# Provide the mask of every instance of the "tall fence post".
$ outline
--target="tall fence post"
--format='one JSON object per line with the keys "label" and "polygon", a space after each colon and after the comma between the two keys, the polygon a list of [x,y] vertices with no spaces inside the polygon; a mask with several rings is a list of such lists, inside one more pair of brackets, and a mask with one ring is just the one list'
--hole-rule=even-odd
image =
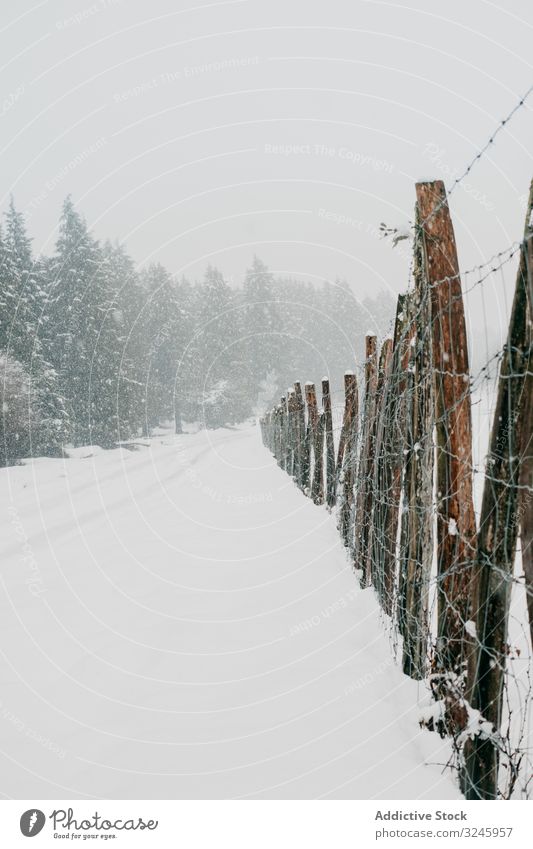
{"label": "tall fence post", "polygon": [[287,461],[286,470],[289,475],[294,478],[295,474],[296,435],[295,432],[295,402],[294,389],[290,386],[287,392],[287,422],[286,426],[287,434]]}
{"label": "tall fence post", "polygon": [[[522,247],[507,339],[501,364],[482,502],[475,576],[477,614],[476,621],[477,642],[471,660],[467,695],[472,706],[493,729],[493,735],[478,734],[465,750],[466,767],[463,776],[463,791],[467,799],[483,799],[498,798],[498,737],[501,725],[509,607],[518,529],[516,518],[519,504],[520,450],[523,438],[524,422],[521,409],[531,357],[532,330],[528,310],[528,264],[526,242]],[[525,235],[530,235],[529,223],[533,207],[533,183],[527,208]]]}
{"label": "tall fence post", "polygon": [[324,504],[324,448],[325,426],[325,418],[324,413],[322,410],[318,416],[315,438],[315,443],[314,452],[315,458],[311,497],[316,505]]}
{"label": "tall fence post", "polygon": [[280,445],[280,428],[279,430],[280,414],[279,405],[276,405],[273,410],[273,453],[276,460],[279,465],[280,452],[281,454]]}
{"label": "tall fence post", "polygon": [[336,497],[335,488],[336,471],[335,464],[335,451],[333,429],[332,406],[330,388],[330,383],[328,378],[322,378],[322,397],[326,450],[326,502],[329,508],[334,506]]}
{"label": "tall fence post", "polygon": [[310,478],[310,449],[306,426],[305,403],[301,383],[298,381],[294,384],[297,408],[297,425],[299,452],[299,473],[298,484],[303,493],[309,488]]}
{"label": "tall fence post", "polygon": [[280,453],[279,460],[279,464],[282,469],[286,471],[287,461],[287,428],[286,424],[287,412],[286,397],[282,396],[280,401],[279,410],[279,431],[280,429],[279,446]]}
{"label": "tall fence post", "polygon": [[429,632],[428,612],[429,602],[429,585],[433,559],[433,476],[434,466],[433,421],[434,415],[430,304],[426,278],[424,258],[418,226],[419,217],[417,212],[414,254],[414,276],[415,280],[414,309],[415,320],[413,397],[411,406],[412,424],[412,438],[408,483],[408,507],[409,533],[406,569],[405,622],[403,649],[403,671],[415,679],[422,679],[426,673]]}
{"label": "tall fence post", "polygon": [[354,557],[355,567],[362,570],[362,586],[368,586],[372,582],[370,573],[371,559],[368,549],[369,528],[371,520],[372,498],[372,484],[371,475],[374,437],[375,431],[375,409],[377,374],[377,339],[375,334],[368,333],[365,338],[365,392],[362,423],[362,432],[357,475],[357,491],[354,536]]}
{"label": "tall fence post", "polygon": [[307,420],[306,437],[305,443],[309,466],[309,472],[307,488],[307,494],[311,497],[312,484],[314,469],[314,451],[318,421],[318,409],[314,384],[310,382],[306,382],[305,386],[306,416]]}
{"label": "tall fence post", "polygon": [[384,488],[387,493],[383,518],[384,530],[383,564],[381,568],[384,576],[384,609],[390,616],[393,612],[393,601],[397,559],[397,543],[399,520],[399,512],[402,488],[402,473],[405,461],[404,451],[407,443],[406,402],[406,394],[409,362],[410,346],[414,326],[411,315],[411,306],[410,295],[403,294],[398,296],[393,345],[393,350],[387,407],[387,417],[384,427],[384,446],[383,450],[384,462]]}
{"label": "tall fence post", "polygon": [[392,339],[388,338],[383,341],[380,353],[376,394],[376,427],[374,455],[371,459],[372,465],[373,508],[368,542],[371,564],[371,577],[382,606],[384,602],[384,595],[383,552],[385,544],[384,532],[385,528],[384,522],[386,505],[389,496],[387,489],[385,467],[389,460],[384,454],[385,430],[388,425],[389,385],[392,359]]}
{"label": "tall fence post", "polygon": [[[527,289],[529,361],[527,366],[522,401],[522,435],[520,449],[520,500],[518,514],[520,525],[522,563],[524,572],[531,641],[533,646],[533,228],[530,216],[526,221],[524,251],[524,258],[528,283]],[[529,192],[533,194],[533,181]]]}
{"label": "tall fence post", "polygon": [[344,374],[345,402],[343,421],[337,456],[337,479],[342,488],[340,501],[339,520],[339,529],[345,546],[351,550],[353,543],[353,529],[352,520],[356,458],[357,433],[358,397],[356,374],[350,371]]}
{"label": "tall fence post", "polygon": [[464,674],[468,642],[464,626],[472,617],[472,566],[475,555],[476,529],[472,488],[472,439],[468,347],[460,275],[454,233],[443,181],[416,183],[424,268],[429,291],[435,396],[438,584],[438,631],[436,651],[436,663],[449,689],[452,672],[458,678]]}
{"label": "tall fence post", "polygon": [[309,451],[313,453],[313,467],[311,479],[311,485],[310,496],[317,505],[323,503],[323,428],[319,414],[315,386],[311,381],[305,384],[306,399],[308,412],[308,439]]}
{"label": "tall fence post", "polygon": [[407,371],[404,389],[405,432],[403,471],[401,482],[401,499],[400,540],[398,557],[399,565],[397,614],[399,630],[405,640],[406,630],[407,588],[408,561],[411,549],[410,536],[412,528],[410,506],[412,470],[415,441],[413,429],[414,413],[415,365],[416,359],[414,341],[414,336],[410,342],[407,353]]}

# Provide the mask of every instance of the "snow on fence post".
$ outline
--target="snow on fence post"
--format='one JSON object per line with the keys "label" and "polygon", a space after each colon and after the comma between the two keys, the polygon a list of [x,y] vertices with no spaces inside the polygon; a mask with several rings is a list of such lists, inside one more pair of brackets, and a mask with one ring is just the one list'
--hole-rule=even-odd
{"label": "snow on fence post", "polygon": [[320,422],[315,385],[311,382],[306,382],[305,388],[308,416],[307,442],[309,449],[309,454],[313,453],[313,467],[311,479],[310,497],[312,498],[315,504],[321,504],[323,500],[323,429]]}
{"label": "snow on fence post", "polygon": [[370,553],[372,581],[375,587],[382,606],[384,601],[383,551],[385,543],[384,535],[385,527],[385,510],[388,498],[385,476],[385,468],[390,459],[384,454],[385,428],[390,426],[388,419],[390,376],[392,357],[392,339],[388,338],[383,341],[380,353],[376,394],[376,431],[374,455],[372,459],[373,470],[372,474],[373,480],[374,504],[368,544]]}
{"label": "snow on fence post", "polygon": [[283,470],[287,470],[287,400],[285,396],[282,396],[280,402],[280,457],[279,462],[280,466]]}
{"label": "snow on fence post", "polygon": [[332,406],[330,388],[330,383],[328,378],[322,378],[322,401],[324,422],[326,449],[326,502],[329,508],[334,506],[336,498],[335,485],[336,476],[335,459],[335,451],[333,429]]}
{"label": "snow on fence post", "polygon": [[346,372],[344,377],[345,391],[345,399],[342,424],[337,452],[336,467],[336,483],[338,486],[340,475],[342,470],[346,439],[347,421],[349,414],[349,396],[347,380],[347,376],[354,374],[351,372]]}
{"label": "snow on fence post", "polygon": [[403,648],[403,671],[414,679],[423,679],[427,670],[427,656],[429,633],[428,613],[429,603],[428,596],[434,549],[433,521],[434,461],[433,429],[434,413],[431,322],[430,317],[430,303],[422,245],[418,227],[419,218],[417,210],[414,252],[414,277],[415,281],[414,308],[416,334],[413,338],[414,371],[413,394],[411,409],[411,449],[408,480],[408,511],[409,531],[406,558],[405,622]]}
{"label": "snow on fence post", "polygon": [[275,408],[272,408],[269,414],[269,421],[270,443],[269,447],[274,457],[276,457],[276,432],[275,427],[276,423],[275,418]]}
{"label": "snow on fence post", "polygon": [[315,437],[315,431],[318,419],[318,410],[317,406],[315,388],[313,383],[307,382],[304,387],[306,406],[306,432],[305,447],[308,463],[307,468],[306,493],[310,498],[312,486],[312,473],[314,466],[312,459],[314,451]]}
{"label": "snow on fence post", "polygon": [[353,546],[353,535],[352,514],[353,508],[357,442],[358,391],[356,375],[350,371],[344,374],[345,398],[345,404],[342,428],[337,457],[337,480],[342,484],[342,491],[339,515],[339,529],[345,546],[351,550]]}
{"label": "snow on fence post", "polygon": [[275,455],[277,462],[281,467],[281,461],[283,450],[282,427],[282,407],[278,404],[275,409],[275,444],[276,448]]}
{"label": "snow on fence post", "polygon": [[275,410],[271,409],[268,414],[268,421],[269,443],[269,447],[273,455],[275,456]]}
{"label": "snow on fence post", "polygon": [[446,687],[454,687],[451,675],[460,676],[464,671],[467,642],[464,624],[472,618],[472,563],[475,551],[476,529],[472,490],[472,446],[470,380],[466,329],[461,284],[454,233],[443,181],[416,183],[419,222],[419,232],[422,242],[422,257],[429,294],[435,394],[437,521],[438,590],[438,633],[436,651],[436,667],[442,672]]}
{"label": "snow on fence post", "polygon": [[295,400],[293,387],[289,387],[287,391],[287,408],[286,429],[287,455],[286,471],[293,478],[295,474]]}
{"label": "snow on fence post", "polygon": [[391,616],[393,612],[393,600],[396,571],[396,556],[400,503],[402,487],[402,474],[405,459],[404,452],[407,438],[406,421],[407,404],[406,399],[410,346],[414,326],[411,315],[411,303],[409,294],[400,294],[398,298],[394,333],[393,348],[387,407],[387,418],[384,425],[384,480],[383,485],[386,495],[385,508],[383,512],[384,542],[382,553],[382,567],[384,586],[384,610]]}
{"label": "snow on fence post", "polygon": [[370,576],[371,558],[368,550],[369,528],[371,519],[372,501],[372,483],[371,476],[374,438],[375,434],[375,410],[377,375],[377,336],[370,331],[365,338],[365,392],[362,425],[362,432],[357,475],[354,538],[354,557],[355,567],[362,570],[361,582],[363,586],[369,586],[371,582]]}
{"label": "snow on fence post", "polygon": [[466,746],[463,791],[467,799],[492,799],[498,796],[498,736],[501,730],[503,690],[507,650],[507,631],[511,588],[518,531],[517,515],[519,506],[520,454],[523,443],[525,421],[522,406],[528,370],[531,366],[532,327],[528,309],[528,260],[527,251],[533,202],[533,183],[530,192],[526,219],[525,238],[522,247],[507,339],[500,367],[497,396],[487,460],[478,538],[477,559],[475,564],[476,640],[475,648],[470,657],[467,697],[471,705],[494,730],[494,734],[479,734]]}
{"label": "snow on fence post", "polygon": [[411,530],[410,515],[411,470],[413,450],[415,442],[413,438],[413,415],[415,376],[415,329],[409,343],[407,354],[407,367],[404,396],[405,422],[405,439],[403,451],[403,473],[401,481],[401,510],[400,527],[398,595],[397,608],[398,626],[400,632],[405,639],[406,627],[407,570],[410,547],[410,534]]}
{"label": "snow on fence post", "polygon": [[325,416],[323,411],[320,411],[318,415],[315,437],[315,445],[314,450],[315,458],[313,478],[311,495],[314,503],[320,505],[324,503],[324,447],[325,425]]}
{"label": "snow on fence post", "polygon": [[295,405],[295,430],[296,452],[296,481],[300,489],[304,490],[309,484],[309,460],[306,449],[305,405],[302,392],[301,383],[298,381],[294,383]]}
{"label": "snow on fence post", "polygon": [[[530,215],[526,220],[524,254],[528,284],[527,289],[528,313],[528,329],[529,359],[525,379],[522,403],[523,407],[521,414],[523,425],[520,453],[521,470],[520,475],[520,503],[517,518],[520,523],[522,565],[524,571],[531,640],[533,646],[533,223]],[[533,181],[529,192],[533,192]]]}

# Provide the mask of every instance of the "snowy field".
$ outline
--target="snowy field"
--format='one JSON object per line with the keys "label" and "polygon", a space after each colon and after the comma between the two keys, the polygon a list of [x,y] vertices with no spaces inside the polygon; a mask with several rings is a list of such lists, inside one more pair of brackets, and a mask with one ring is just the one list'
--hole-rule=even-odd
{"label": "snowy field", "polygon": [[251,426],[176,436],[166,431],[130,450],[78,449],[70,460],[39,459],[1,471],[2,514],[9,518],[1,540],[2,580],[0,729],[2,761],[1,793],[14,798],[96,797],[101,798],[459,798],[459,793],[444,765],[450,755],[448,744],[418,726],[420,707],[428,703],[425,687],[403,676],[393,663],[372,590],[361,591],[346,559],[332,516],[303,497],[261,444],[258,427]]}

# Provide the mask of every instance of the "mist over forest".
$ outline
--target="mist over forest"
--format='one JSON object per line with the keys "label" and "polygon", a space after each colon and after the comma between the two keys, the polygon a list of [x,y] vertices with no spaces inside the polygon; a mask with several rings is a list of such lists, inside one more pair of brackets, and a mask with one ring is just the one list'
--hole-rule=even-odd
{"label": "mist over forest", "polygon": [[390,328],[395,305],[385,292],[358,302],[347,280],[315,284],[273,274],[258,256],[251,256],[249,268],[238,285],[229,285],[220,269],[208,264],[201,280],[178,279],[159,263],[139,269],[119,243],[97,241],[71,197],[64,201],[55,250],[51,256],[33,256],[31,235],[12,198],[0,233],[0,351],[2,420],[0,446],[0,462],[5,465],[30,456],[60,456],[67,446],[96,445],[106,448],[151,432],[159,425],[172,419],[179,434],[186,422],[209,428],[229,427],[265,410],[296,379],[317,381],[330,374],[334,391],[345,370],[362,361],[365,330],[369,329],[381,335]]}

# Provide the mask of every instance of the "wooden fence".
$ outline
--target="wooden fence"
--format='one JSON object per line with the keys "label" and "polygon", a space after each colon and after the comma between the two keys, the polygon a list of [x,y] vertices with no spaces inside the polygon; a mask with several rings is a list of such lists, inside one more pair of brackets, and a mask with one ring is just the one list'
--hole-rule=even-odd
{"label": "wooden fence", "polygon": [[[520,768],[520,753],[512,751],[502,721],[509,650],[508,633],[510,594],[515,575],[516,542],[520,532],[532,641],[533,637],[533,571],[530,536],[533,523],[532,402],[533,365],[532,332],[532,221],[533,185],[530,192],[523,240],[518,244],[520,260],[506,344],[501,352],[497,394],[485,471],[483,496],[478,518],[474,512],[472,442],[472,393],[462,289],[452,223],[443,182],[417,183],[414,249],[414,286],[398,300],[393,336],[378,346],[376,336],[367,334],[364,385],[358,388],[356,374],[349,370],[344,377],[344,410],[339,434],[334,432],[329,379],[323,379],[320,408],[314,383],[296,384],[260,421],[263,441],[279,464],[314,503],[336,509],[339,531],[363,586],[373,586],[383,609],[391,618],[401,636],[403,670],[414,679],[427,679],[435,700],[435,713],[428,725],[453,739],[462,790],[468,799],[510,797]],[[436,595],[436,629],[430,623],[430,596]],[[503,790],[497,773],[503,759],[508,773]]]}

